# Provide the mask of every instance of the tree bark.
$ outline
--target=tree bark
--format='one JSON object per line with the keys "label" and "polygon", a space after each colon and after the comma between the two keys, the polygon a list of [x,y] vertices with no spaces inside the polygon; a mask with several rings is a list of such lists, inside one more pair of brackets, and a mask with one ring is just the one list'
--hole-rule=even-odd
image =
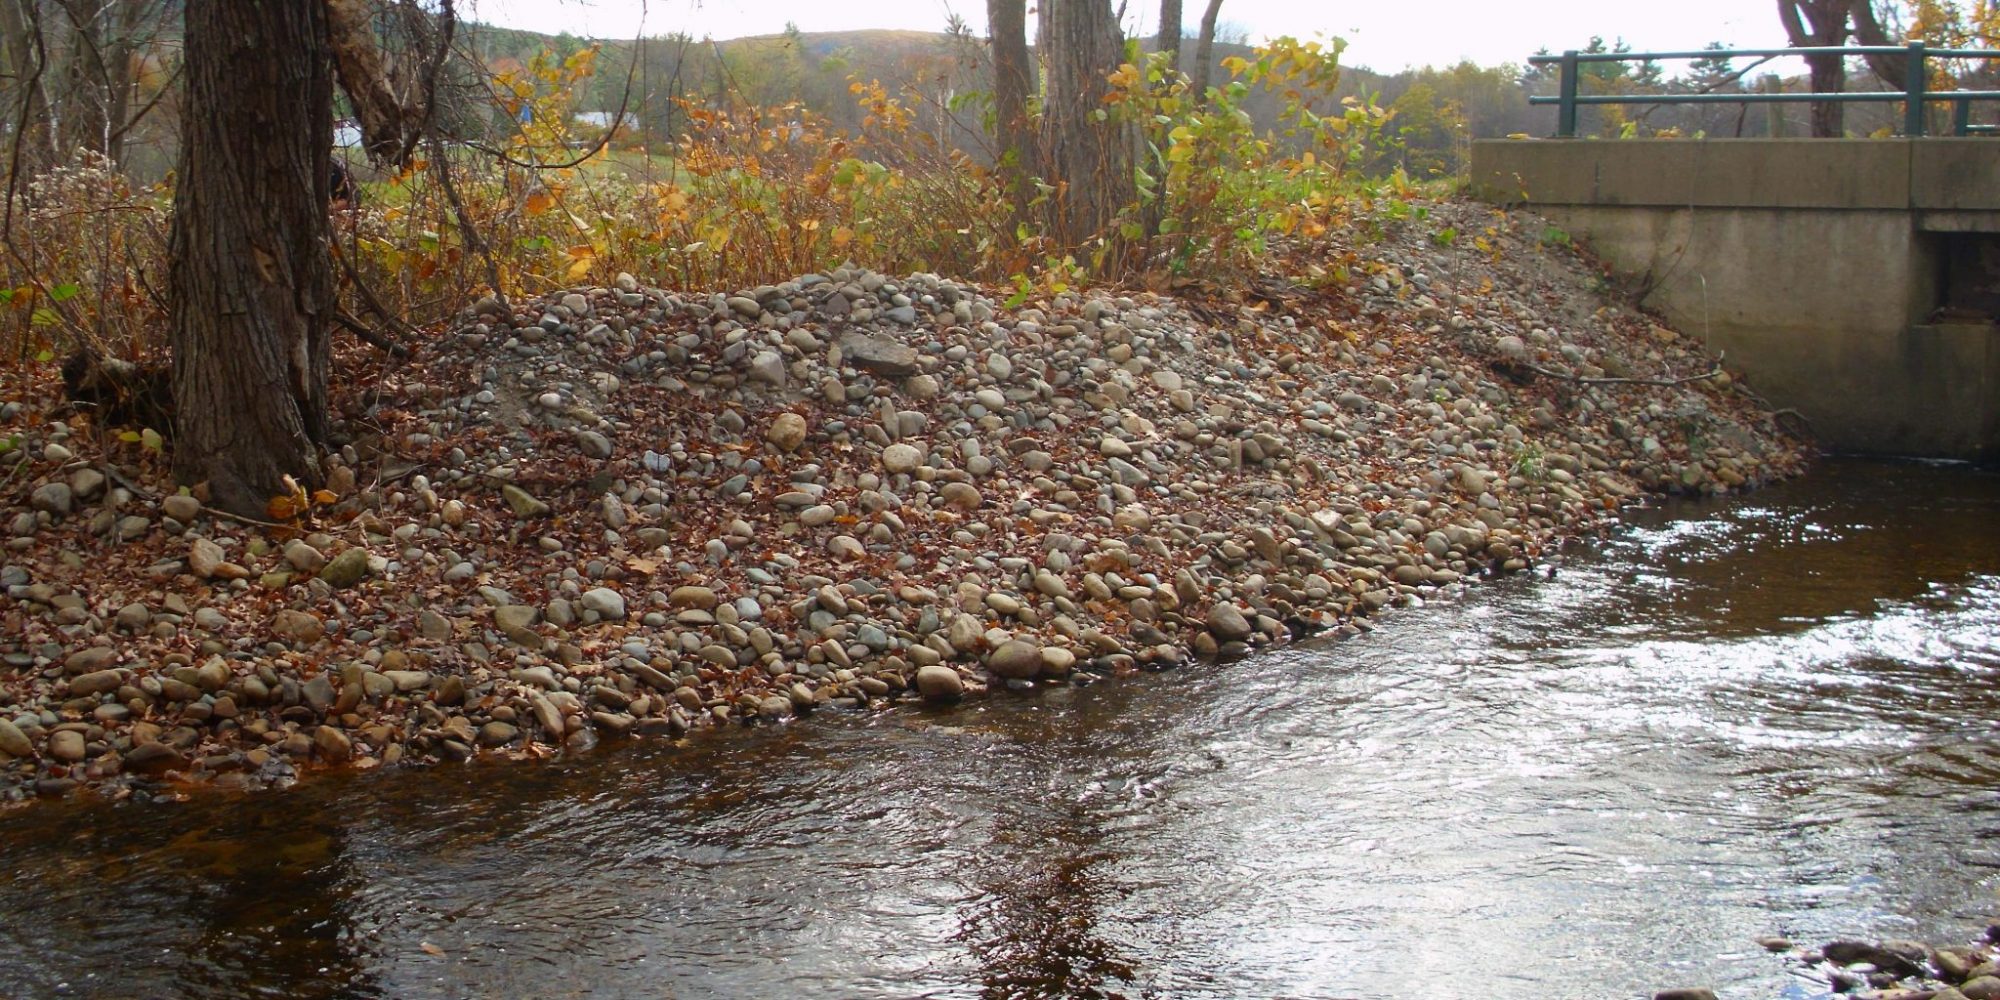
{"label": "tree bark", "polygon": [[176,420],[173,461],[176,478],[184,484],[207,482],[211,504],[242,515],[260,516],[287,476],[309,489],[320,482],[318,449],[327,439],[327,383],[334,284],[326,248],[332,89],[327,22],[321,0],[187,0],[185,11],[186,112],[172,226],[169,310]]}
{"label": "tree bark", "polygon": [[393,163],[400,167],[406,151],[412,148],[411,134],[423,116],[421,110],[407,106],[397,96],[373,36],[371,7],[362,0],[325,0],[331,50],[342,89],[349,97],[370,158],[379,163]]}
{"label": "tree bark", "polygon": [[107,107],[109,92],[104,49],[108,16],[103,0],[62,0],[60,6],[66,23],[68,44],[62,75],[62,109],[59,148],[67,152],[80,148],[105,152],[111,127]]}
{"label": "tree bark", "polygon": [[[1844,61],[1836,56],[1807,56],[1810,85],[1815,93],[1836,93],[1845,90],[1846,74]],[[1818,102],[1811,107],[1813,137],[1828,138],[1845,136],[1844,104],[1837,102]]]}
{"label": "tree bark", "polygon": [[107,121],[110,127],[104,151],[116,165],[124,166],[130,131],[133,125],[131,101],[140,49],[140,35],[160,14],[151,0],[119,0],[119,15],[105,49]]}
{"label": "tree bark", "polygon": [[[1882,23],[1871,0],[1852,0],[1853,35],[1857,43],[1864,46],[1889,46],[1902,44],[1900,39],[1892,38]],[[1891,89],[1906,89],[1908,76],[1908,58],[1902,55],[1869,55],[1864,58],[1871,71]]]}
{"label": "tree bark", "polygon": [[[1818,47],[1843,45],[1849,35],[1848,21],[1853,0],[1778,0],[1779,13],[1792,47]],[[1803,57],[1808,65],[1810,86],[1815,93],[1838,93],[1845,89],[1846,73],[1844,60],[1836,55],[1809,55]],[[1844,104],[1837,102],[1821,102],[1811,105],[1812,135],[1823,138],[1844,136]]]}
{"label": "tree bark", "polygon": [[138,35],[158,13],[152,0],[61,0],[59,7],[68,30],[60,118],[63,133],[57,148],[65,151],[84,147],[103,154],[117,164],[123,160]]}
{"label": "tree bark", "polygon": [[1182,42],[1183,12],[1183,0],[1161,0],[1160,17],[1156,47],[1157,51],[1167,54],[1169,67],[1178,71],[1180,64],[1179,52]]}
{"label": "tree bark", "polygon": [[1042,0],[1041,42],[1047,65],[1041,148],[1043,179],[1059,187],[1051,202],[1050,230],[1063,246],[1076,247],[1108,231],[1117,214],[1135,197],[1129,143],[1124,127],[1113,118],[1098,119],[1110,89],[1108,76],[1118,68],[1124,52],[1110,0]]}
{"label": "tree bark", "polygon": [[1026,215],[1027,180],[1035,171],[1032,156],[1033,135],[1028,116],[1027,101],[1032,88],[1033,75],[1026,38],[1025,0],[988,0],[989,27],[994,63],[996,129],[1001,145],[998,167],[1012,195],[1017,218]]}
{"label": "tree bark", "polygon": [[36,0],[0,0],[0,54],[4,54],[4,64],[0,66],[13,83],[5,92],[7,106],[0,110],[0,121],[14,126],[8,151],[9,166],[19,166],[25,175],[54,161],[54,145],[51,133],[47,89],[51,81],[46,64],[47,48]]}
{"label": "tree bark", "polygon": [[1212,77],[1213,48],[1220,8],[1224,0],[1208,0],[1200,23],[1193,74],[1193,87],[1195,99],[1205,105]]}

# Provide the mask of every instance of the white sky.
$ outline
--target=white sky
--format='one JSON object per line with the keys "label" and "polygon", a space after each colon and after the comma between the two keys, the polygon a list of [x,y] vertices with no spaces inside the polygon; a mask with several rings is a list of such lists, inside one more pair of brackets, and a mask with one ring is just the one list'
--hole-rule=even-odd
{"label": "white sky", "polygon": [[[1522,61],[1541,46],[1555,51],[1583,47],[1591,35],[1625,39],[1636,50],[1694,49],[1714,40],[1740,47],[1773,47],[1785,44],[1773,5],[1757,0],[1426,0],[1224,0],[1222,22],[1246,29],[1253,41],[1275,35],[1338,35],[1351,43],[1342,63],[1390,72],[1414,65],[1446,65],[1465,57],[1485,65]],[[549,33],[567,32],[586,37],[632,37],[640,27],[642,10],[647,35],[679,30],[720,39],[780,32],[789,20],[805,31],[882,28],[940,31],[953,11],[984,35],[985,0],[468,0],[461,0],[461,14],[484,21]],[[1128,25],[1152,34],[1158,0],[1126,0]],[[1184,0],[1189,31],[1196,26],[1204,0]]]}

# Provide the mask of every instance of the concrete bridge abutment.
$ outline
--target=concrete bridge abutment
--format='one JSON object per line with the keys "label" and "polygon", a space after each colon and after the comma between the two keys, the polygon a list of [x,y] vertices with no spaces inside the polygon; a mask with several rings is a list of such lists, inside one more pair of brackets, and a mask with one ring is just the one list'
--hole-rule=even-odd
{"label": "concrete bridge abutment", "polygon": [[1642,305],[1657,310],[1682,332],[1703,339],[1774,405],[1799,410],[1829,448],[1850,452],[1972,459],[2000,458],[2000,202],[2000,139],[1851,140],[1507,140],[1476,143],[1473,155],[1473,190],[1487,200],[1530,208],[1581,242],[1644,291]]}

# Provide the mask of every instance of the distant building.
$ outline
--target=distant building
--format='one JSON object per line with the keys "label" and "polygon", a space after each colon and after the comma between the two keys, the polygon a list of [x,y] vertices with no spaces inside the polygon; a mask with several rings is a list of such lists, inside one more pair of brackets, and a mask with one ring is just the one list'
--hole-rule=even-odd
{"label": "distant building", "polygon": [[[593,129],[602,130],[610,127],[614,117],[614,112],[598,111],[578,112],[573,115],[573,120],[579,125]],[[638,128],[638,120],[636,114],[626,113],[620,122],[619,126],[620,130],[632,130]]]}

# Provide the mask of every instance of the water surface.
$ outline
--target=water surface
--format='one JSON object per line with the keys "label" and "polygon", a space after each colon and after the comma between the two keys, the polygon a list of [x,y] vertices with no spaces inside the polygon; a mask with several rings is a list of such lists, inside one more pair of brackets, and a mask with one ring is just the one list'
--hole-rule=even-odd
{"label": "water surface", "polygon": [[0,816],[0,997],[1242,997],[1538,1000],[1643,996],[1668,985],[1711,985],[1726,997],[1813,997],[1824,988],[1751,943],[1757,934],[1893,936],[1959,942],[2000,908],[2000,476],[1913,465],[1833,463],[1803,480],[1726,504],[1671,506],[1565,560],[1555,580],[1520,577],[1387,618],[1372,635],[1082,689],[998,697],[956,710],[839,715],[671,746],[631,745],[546,765],[494,764],[317,779],[289,792],[164,804],[55,803]]}

